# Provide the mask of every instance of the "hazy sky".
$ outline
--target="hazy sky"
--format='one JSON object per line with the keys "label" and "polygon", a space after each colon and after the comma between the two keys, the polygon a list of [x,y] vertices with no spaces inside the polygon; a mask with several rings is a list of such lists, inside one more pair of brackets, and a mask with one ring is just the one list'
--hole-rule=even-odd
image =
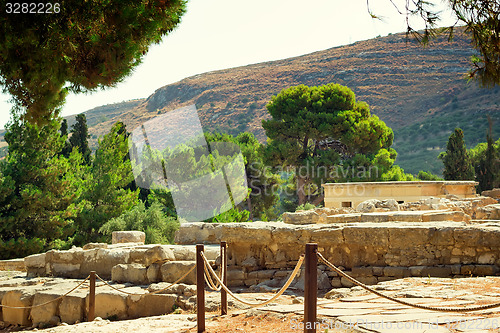
{"label": "hazy sky", "polygon": [[[373,12],[384,17],[384,21],[374,20],[368,15],[366,0],[264,0],[243,1],[239,0],[189,0],[187,10],[176,30],[163,39],[162,43],[151,47],[143,62],[130,77],[116,87],[88,94],[69,95],[63,109],[62,115],[76,114],[98,106],[139,98],[147,97],[160,87],[193,75],[215,70],[292,57],[375,37],[405,31],[406,27],[405,18],[398,13],[389,0],[371,0],[370,5]],[[0,128],[4,127],[9,118],[9,95],[0,94]],[[442,23],[448,25],[454,23],[449,19]]]}

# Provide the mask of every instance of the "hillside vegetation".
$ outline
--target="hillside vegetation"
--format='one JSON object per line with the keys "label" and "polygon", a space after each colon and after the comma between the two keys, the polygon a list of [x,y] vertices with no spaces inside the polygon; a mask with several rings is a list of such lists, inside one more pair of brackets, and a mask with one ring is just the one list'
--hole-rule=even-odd
{"label": "hillside vegetation", "polygon": [[290,86],[299,84],[320,85],[332,82],[350,87],[359,99],[369,103],[372,113],[377,115],[395,131],[394,147],[399,153],[396,163],[407,171],[416,174],[420,169],[441,174],[442,163],[437,158],[439,152],[445,150],[447,139],[456,126],[463,128],[468,148],[485,141],[488,124],[486,116],[490,115],[494,121],[493,134],[495,139],[500,136],[500,89],[482,89],[474,82],[467,82],[463,77],[470,67],[469,59],[474,52],[470,45],[470,39],[459,30],[450,44],[444,35],[431,42],[428,47],[423,47],[414,41],[405,39],[405,34],[396,34],[329,49],[298,57],[200,74],[157,89],[152,95],[145,99],[99,107],[86,112],[91,136],[91,145],[95,148],[97,138],[108,132],[114,122],[121,120],[131,130],[145,121],[158,115],[189,104],[196,104],[201,122],[205,130],[215,130],[235,134],[244,131],[252,131],[262,143],[266,138],[260,121],[269,117],[266,107],[272,96]]}

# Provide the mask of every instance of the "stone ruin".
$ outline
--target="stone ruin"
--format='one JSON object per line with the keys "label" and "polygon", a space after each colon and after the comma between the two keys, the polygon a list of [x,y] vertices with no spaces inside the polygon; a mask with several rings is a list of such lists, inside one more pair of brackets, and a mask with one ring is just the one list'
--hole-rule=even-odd
{"label": "stone ruin", "polygon": [[[283,222],[211,223],[196,223],[182,224],[176,234],[175,245],[144,245],[142,235],[136,232],[118,233],[112,237],[115,244],[91,244],[66,251],[53,250],[24,258],[23,264],[29,279],[17,278],[0,281],[0,302],[4,305],[37,304],[56,297],[74,286],[77,280],[67,279],[84,278],[93,270],[103,277],[139,293],[158,289],[166,283],[175,281],[195,264],[195,244],[205,244],[206,257],[216,266],[220,264],[219,241],[226,241],[228,245],[228,285],[234,287],[249,287],[252,291],[273,292],[281,287],[293,269],[307,242],[318,243],[318,250],[330,261],[358,280],[369,285],[384,281],[406,277],[457,277],[495,275],[500,274],[500,214],[499,193],[494,197],[478,197],[465,199],[449,198],[428,198],[419,202],[399,204],[392,200],[372,200],[361,203],[355,208],[327,208],[283,214]],[[148,296],[143,297],[124,295],[112,290],[100,289],[96,296],[96,304],[101,304],[95,315],[123,319],[171,312],[174,305],[184,308],[193,307],[195,276],[193,271],[183,283],[160,297]],[[49,306],[26,311],[3,309],[0,313],[0,321],[25,325],[39,325],[57,320],[69,323],[85,320],[89,291],[84,289]],[[350,282],[320,264],[318,268],[318,288],[323,289],[353,286]],[[292,290],[304,290],[303,270],[291,286]],[[19,267],[20,261],[0,261],[0,268]],[[41,283],[46,276],[67,278],[56,283]]]}

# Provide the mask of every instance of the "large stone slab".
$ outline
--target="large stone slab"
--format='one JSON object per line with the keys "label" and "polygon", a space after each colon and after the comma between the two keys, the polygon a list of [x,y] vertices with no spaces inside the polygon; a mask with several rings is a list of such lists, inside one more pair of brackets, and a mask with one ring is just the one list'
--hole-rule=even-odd
{"label": "large stone slab", "polygon": [[[162,265],[160,269],[162,278],[162,281],[167,282],[173,283],[189,271],[192,267],[196,265],[195,261],[170,261],[172,262],[167,262]],[[196,284],[196,270],[194,270],[184,278],[181,282],[188,284]]]}
{"label": "large stone slab", "polygon": [[[127,319],[127,305],[126,303],[127,295],[123,293],[113,290],[108,291],[104,290],[99,290],[99,292],[96,292],[95,299],[95,316],[100,317],[104,319]],[[86,313],[88,314],[89,301],[89,297],[87,295],[86,300]]]}
{"label": "large stone slab", "polygon": [[145,240],[145,233],[141,231],[115,231],[113,232],[112,233],[112,244],[125,243],[140,243],[144,244]]}

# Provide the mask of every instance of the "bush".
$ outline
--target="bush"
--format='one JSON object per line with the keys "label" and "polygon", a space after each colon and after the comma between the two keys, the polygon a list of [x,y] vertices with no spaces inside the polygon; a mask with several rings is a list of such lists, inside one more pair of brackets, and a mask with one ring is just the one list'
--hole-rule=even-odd
{"label": "bush", "polygon": [[23,237],[15,239],[11,239],[7,241],[2,241],[0,238],[0,260],[16,258],[22,258],[27,256],[33,254],[39,253],[45,250],[45,240],[38,238],[33,238],[27,239]]}
{"label": "bush", "polygon": [[144,202],[141,202],[132,209],[124,213],[119,217],[111,219],[102,226],[99,231],[100,232],[110,237],[113,231],[137,230],[145,232],[146,238],[145,242],[148,244],[152,244],[173,243],[176,230],[179,228],[180,223],[176,218],[167,216],[163,211],[163,206],[158,202],[153,202],[149,208],[146,208]]}
{"label": "bush", "polygon": [[296,207],[296,211],[301,210],[309,210],[314,209],[317,207],[310,203],[306,203],[301,205],[300,205]]}
{"label": "bush", "polygon": [[417,176],[417,177],[419,180],[428,181],[438,181],[443,180],[443,179],[436,175],[431,173],[432,172],[427,172],[420,170]]}

